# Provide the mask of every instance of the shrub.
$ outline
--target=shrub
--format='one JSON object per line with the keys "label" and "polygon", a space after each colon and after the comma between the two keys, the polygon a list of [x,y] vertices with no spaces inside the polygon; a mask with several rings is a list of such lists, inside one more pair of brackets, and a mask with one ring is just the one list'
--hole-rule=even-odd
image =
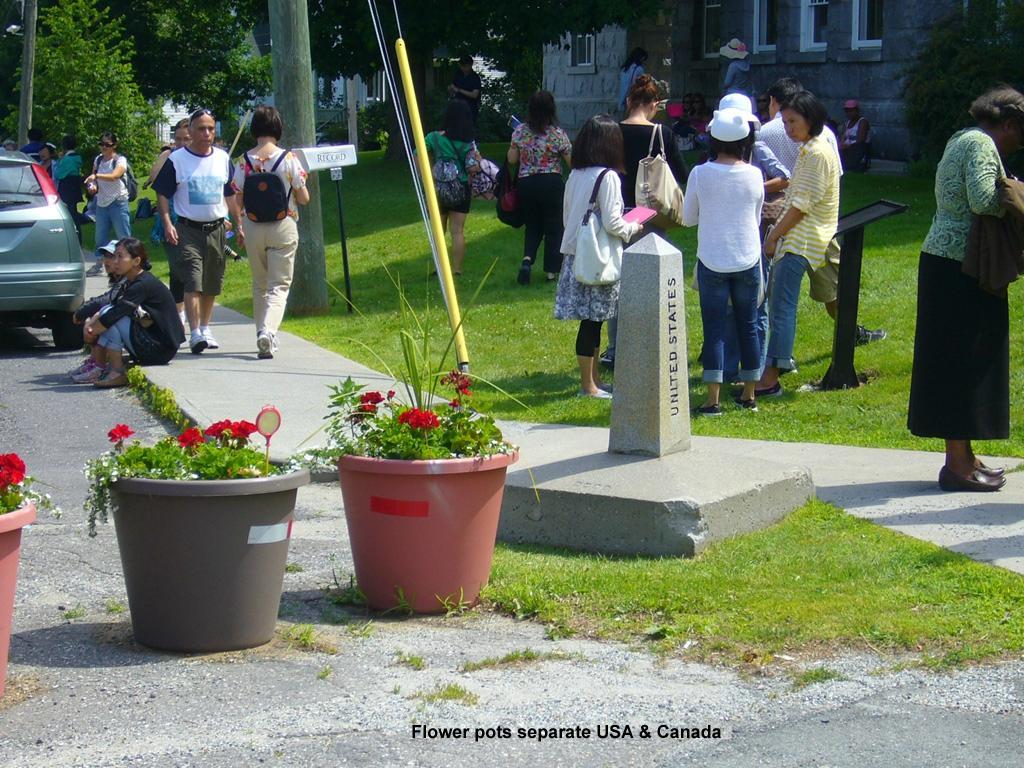
{"label": "shrub", "polygon": [[925,161],[934,162],[940,158],[948,139],[957,130],[972,123],[967,109],[977,96],[1001,82],[1020,86],[1020,67],[1017,56],[1024,42],[1024,8],[1019,4],[997,4],[996,0],[976,0],[970,4],[968,13],[959,9],[933,28],[929,41],[906,72],[904,97],[907,123],[920,155]]}

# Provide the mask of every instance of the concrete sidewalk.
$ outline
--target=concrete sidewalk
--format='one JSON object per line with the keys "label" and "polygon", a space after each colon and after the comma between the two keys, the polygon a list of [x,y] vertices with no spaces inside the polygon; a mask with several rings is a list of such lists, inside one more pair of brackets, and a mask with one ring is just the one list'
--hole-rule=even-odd
{"label": "concrete sidewalk", "polygon": [[[941,493],[936,478],[943,459],[938,453],[721,438],[694,437],[693,448],[724,448],[733,453],[810,470],[818,497],[850,512],[911,536],[938,544],[977,559],[1024,574],[1024,474],[1010,473],[1006,487],[997,494]],[[276,404],[283,413],[283,426],[272,442],[272,457],[281,458],[322,443],[329,386],[347,377],[383,390],[393,386],[390,378],[288,333],[279,334],[281,349],[273,361],[256,359],[255,330],[249,317],[217,306],[213,327],[221,348],[192,356],[185,346],[170,366],[147,367],[144,372],[153,383],[172,390],[183,411],[202,426],[223,418],[252,419],[264,404]],[[540,466],[533,457],[542,457],[559,441],[589,442],[597,453],[607,449],[608,429],[557,425],[534,426],[518,423],[503,425],[509,437],[521,446],[521,461],[510,478]],[[1020,459],[993,459],[987,463],[1012,467],[1021,464]]]}

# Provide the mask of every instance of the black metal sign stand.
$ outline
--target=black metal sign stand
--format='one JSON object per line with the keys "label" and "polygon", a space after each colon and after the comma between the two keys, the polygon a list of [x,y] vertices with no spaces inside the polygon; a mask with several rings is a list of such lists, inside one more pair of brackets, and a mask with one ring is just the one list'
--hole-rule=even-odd
{"label": "black metal sign stand", "polygon": [[345,286],[345,295],[347,303],[347,309],[349,313],[353,312],[349,263],[346,237],[343,214],[343,206],[341,186],[340,186],[343,174],[342,168],[338,167],[330,169],[331,178],[335,183],[338,207],[340,237],[342,249],[344,278]]}
{"label": "black metal sign stand", "polygon": [[821,383],[821,389],[828,390],[855,388],[861,384],[854,366],[854,351],[856,342],[857,322],[865,226],[892,215],[900,214],[909,209],[908,205],[885,200],[881,200],[840,218],[836,235],[842,238],[839,273],[837,305],[837,315],[835,323],[832,361]]}

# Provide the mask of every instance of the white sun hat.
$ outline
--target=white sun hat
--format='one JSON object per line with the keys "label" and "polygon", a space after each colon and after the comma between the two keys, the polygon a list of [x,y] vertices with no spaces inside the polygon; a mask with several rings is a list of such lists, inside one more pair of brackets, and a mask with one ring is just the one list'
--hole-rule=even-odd
{"label": "white sun hat", "polygon": [[752,100],[744,94],[740,93],[728,93],[719,100],[718,110],[734,109],[744,113],[747,117],[747,121],[755,123],[755,128],[760,130],[761,122],[753,110]]}
{"label": "white sun hat", "polygon": [[746,116],[742,111],[735,109],[726,109],[724,110],[716,110],[708,127],[708,131],[713,138],[726,142],[738,141],[747,137],[751,130]]}
{"label": "white sun hat", "polygon": [[720,55],[730,59],[742,59],[748,56],[748,50],[746,44],[734,37],[725,45],[720,48]]}

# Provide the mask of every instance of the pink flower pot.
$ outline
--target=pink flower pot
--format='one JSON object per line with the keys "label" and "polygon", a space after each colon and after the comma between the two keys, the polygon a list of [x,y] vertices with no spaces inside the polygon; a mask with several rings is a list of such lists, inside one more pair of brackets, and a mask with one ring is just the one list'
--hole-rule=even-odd
{"label": "pink flower pot", "polygon": [[358,586],[373,609],[385,610],[406,604],[419,614],[444,612],[447,605],[476,603],[490,573],[507,467],[518,459],[518,453],[479,458],[415,461],[377,459],[355,456],[341,457],[338,467]]}
{"label": "pink flower pot", "polygon": [[21,508],[9,513],[0,515],[0,697],[2,697],[5,686],[10,636],[12,626],[16,579],[20,553],[21,529],[36,520],[36,508],[32,503]]}

